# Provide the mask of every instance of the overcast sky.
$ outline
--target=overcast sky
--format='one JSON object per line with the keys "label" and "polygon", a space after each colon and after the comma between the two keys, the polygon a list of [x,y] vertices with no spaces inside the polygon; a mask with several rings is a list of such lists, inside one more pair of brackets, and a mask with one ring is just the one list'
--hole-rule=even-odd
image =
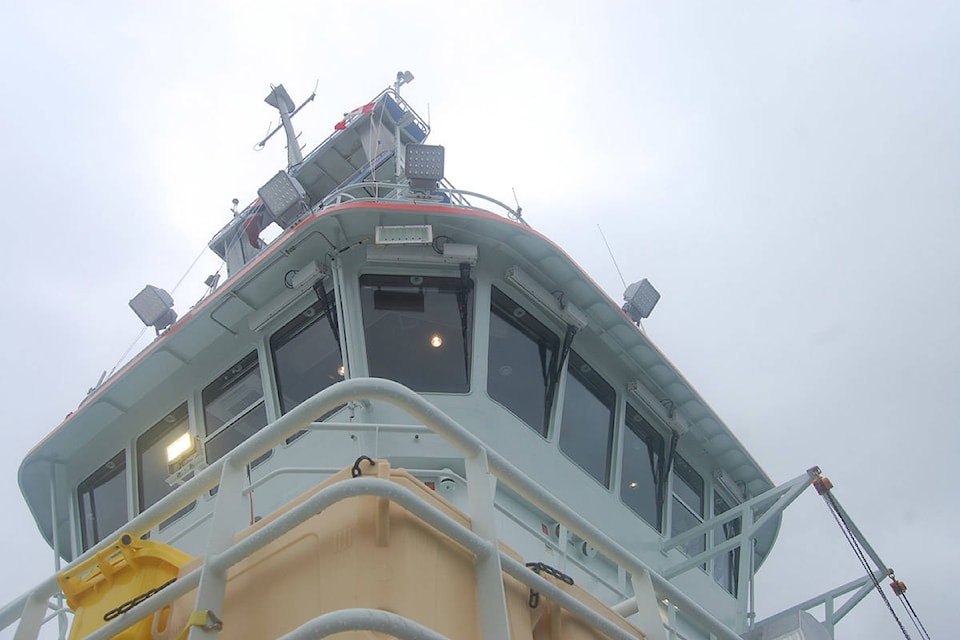
{"label": "overcast sky", "polygon": [[[447,174],[455,185],[511,202],[514,187],[529,223],[562,245],[617,300],[623,288],[596,226],[600,222],[628,282],[648,276],[664,296],[645,328],[778,484],[817,464],[834,481],[837,495],[884,559],[909,586],[908,596],[934,638],[950,638],[958,625],[953,574],[960,566],[954,532],[960,520],[953,465],[960,450],[960,292],[960,4],[951,1],[625,2],[273,2],[267,11],[250,2],[4,3],[0,43],[4,99],[0,105],[0,175],[8,238],[0,255],[6,445],[0,452],[0,546],[5,553],[0,603],[10,599],[51,572],[53,561],[19,495],[15,473],[24,454],[78,404],[103,371],[110,370],[142,329],[126,302],[148,282],[171,290],[214,232],[227,222],[232,197],[245,204],[286,159],[280,139],[254,153],[275,112],[261,101],[281,81],[299,104],[319,81],[317,97],[295,120],[309,149],[325,137],[342,114],[374,96],[403,68],[417,76],[404,95],[434,126],[433,142],[447,146]],[[787,511],[778,544],[757,578],[760,618],[861,575],[860,568],[819,498],[811,490]],[[875,593],[840,625],[837,638],[899,638],[900,633]],[[203,278],[217,268],[208,255],[174,295],[181,316],[200,295]]]}

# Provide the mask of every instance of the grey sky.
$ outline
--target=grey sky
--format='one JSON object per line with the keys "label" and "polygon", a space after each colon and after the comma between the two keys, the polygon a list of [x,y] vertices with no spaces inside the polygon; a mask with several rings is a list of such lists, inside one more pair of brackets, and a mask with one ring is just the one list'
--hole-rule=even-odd
{"label": "grey sky", "polygon": [[[141,330],[126,301],[147,282],[171,289],[214,232],[228,220],[231,197],[247,202],[284,161],[282,143],[252,152],[273,114],[262,101],[272,83],[282,82],[298,102],[319,82],[317,100],[296,119],[308,148],[323,139],[341,115],[375,94],[402,68],[417,74],[404,95],[433,122],[433,141],[447,146],[447,173],[456,185],[509,201],[514,186],[529,222],[564,247],[616,299],[623,288],[595,226],[601,223],[627,281],[649,276],[664,297],[646,326],[648,333],[706,398],[777,483],[818,464],[834,482],[840,499],[901,579],[932,636],[947,639],[958,624],[948,573],[960,567],[960,554],[951,534],[960,519],[952,464],[960,448],[960,340],[957,336],[960,220],[960,7],[953,2],[768,2],[545,2],[384,3],[272,3],[267,11],[251,3],[9,3],[0,30],[5,99],[0,106],[0,180],[7,205],[8,239],[1,257],[7,445],[0,452],[0,504],[6,515],[0,541],[8,556],[0,597],[3,603],[41,579],[53,566],[16,489],[16,470],[22,456],[75,406]],[[761,617],[860,575],[855,559],[819,499],[810,491],[788,510],[775,552],[758,576]],[[839,628],[839,638],[897,638],[900,634],[874,594]],[[214,262],[206,257],[174,296],[181,315],[198,296]]]}

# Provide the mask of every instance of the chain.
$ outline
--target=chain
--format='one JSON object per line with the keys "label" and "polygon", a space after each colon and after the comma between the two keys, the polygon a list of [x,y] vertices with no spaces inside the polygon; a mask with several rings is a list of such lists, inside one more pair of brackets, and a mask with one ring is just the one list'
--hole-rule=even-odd
{"label": "chain", "polygon": [[159,592],[176,581],[176,577],[155,588],[153,588],[121,604],[115,608],[110,610],[103,615],[103,621],[108,622],[121,615],[125,614],[133,608]]}
{"label": "chain", "polygon": [[[570,576],[542,562],[531,563],[524,565],[539,575],[542,572],[560,580],[569,585],[574,585],[574,580]],[[528,604],[530,608],[536,608],[539,603],[539,593],[531,588]]]}

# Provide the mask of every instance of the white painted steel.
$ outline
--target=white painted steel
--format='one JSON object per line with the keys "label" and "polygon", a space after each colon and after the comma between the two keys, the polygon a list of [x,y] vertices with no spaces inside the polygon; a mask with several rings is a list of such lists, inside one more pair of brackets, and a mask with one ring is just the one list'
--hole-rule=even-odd
{"label": "white painted steel", "polygon": [[[632,574],[648,573],[657,595],[680,607],[685,615],[721,640],[740,640],[738,635],[631,553],[532,480],[498,453],[487,449],[479,439],[431,403],[399,383],[384,379],[360,378],[338,383],[316,394],[239,445],[229,454],[198,473],[194,479],[186,483],[129,522],[126,529],[135,535],[148,530],[216,484],[221,483],[221,494],[231,493],[230,504],[218,494],[217,506],[224,502],[222,521],[211,528],[211,549],[227,548],[224,542],[232,532],[231,522],[239,522],[236,511],[242,513],[243,470],[250,461],[281,443],[288,436],[310,425],[319,416],[350,401],[370,400],[387,402],[405,411],[458,448],[468,460],[486,454],[491,472],[523,498],[539,508]],[[201,578],[198,570],[181,579],[149,600],[104,627],[89,638],[105,640],[119,631],[121,619],[125,626],[149,614],[145,605],[154,610],[192,589]],[[47,599],[60,591],[54,575],[0,611],[0,630],[24,615],[20,627],[28,631],[43,618],[28,615],[34,608],[25,608],[27,601],[40,602],[42,611]],[[209,590],[198,595],[205,603],[223,601],[216,596],[222,576],[213,577],[207,566]],[[77,565],[113,542],[104,539],[70,565]],[[215,566],[218,574],[226,570],[225,558],[232,549],[206,562]],[[36,631],[31,635],[21,635],[19,629],[15,640],[25,640],[36,637]],[[544,581],[543,592],[549,594],[551,585]],[[512,564],[501,557],[505,570]],[[207,607],[217,613],[219,606]],[[526,570],[537,581],[543,580]],[[228,463],[231,471],[223,471]]]}
{"label": "white painted steel", "polygon": [[[477,557],[476,563],[479,603],[482,631],[485,640],[510,640],[509,621],[507,615],[505,590],[503,580],[500,554],[492,553],[484,557]],[[498,537],[496,532],[494,499],[496,479],[490,474],[485,450],[481,448],[477,453],[466,457],[465,461],[469,507],[472,529],[495,550],[498,544]]]}
{"label": "white painted steel", "polygon": [[333,634],[348,631],[367,631],[384,633],[401,640],[450,640],[446,637],[411,620],[389,612],[372,609],[345,609],[320,616],[283,636],[278,640],[313,640],[326,637]]}

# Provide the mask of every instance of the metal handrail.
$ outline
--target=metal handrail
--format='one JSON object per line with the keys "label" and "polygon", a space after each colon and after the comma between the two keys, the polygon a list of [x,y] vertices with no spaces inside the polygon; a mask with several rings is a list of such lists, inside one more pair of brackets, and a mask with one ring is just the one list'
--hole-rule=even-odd
{"label": "metal handrail", "polygon": [[[363,201],[380,202],[386,200],[397,201],[402,199],[389,194],[403,194],[408,192],[410,185],[397,183],[379,182],[360,182],[345,186],[332,192],[323,198],[320,205],[315,210],[340,204],[346,201],[352,202]],[[505,217],[511,220],[524,223],[520,213],[504,203],[490,196],[477,192],[453,188],[436,189],[433,193],[446,194],[461,201],[451,204],[442,202],[428,198],[419,198],[413,195],[406,199],[413,201],[431,202],[433,204],[446,204],[460,208],[466,208],[501,215],[494,211],[469,204],[464,196],[469,196],[479,198],[495,205],[506,212]],[[374,191],[373,196],[369,192],[370,188]]]}
{"label": "metal handrail", "polygon": [[[281,443],[288,436],[308,426],[320,416],[343,404],[358,400],[384,401],[396,406],[455,446],[468,458],[486,455],[491,473],[523,498],[566,527],[633,575],[648,574],[658,597],[667,598],[682,609],[687,616],[721,640],[741,640],[737,634],[629,551],[531,479],[527,475],[434,405],[408,388],[394,381],[374,378],[357,378],[338,383],[316,394],[239,445],[230,453],[201,471],[192,479],[128,522],[124,529],[137,536],[147,531],[217,484],[227,464],[239,469]],[[0,631],[17,619],[32,617],[34,607],[60,592],[55,574],[0,610]],[[159,608],[198,586],[201,568],[184,577],[120,618],[129,622],[142,606]],[[108,538],[89,550],[68,566],[67,570],[91,557],[114,542]],[[109,638],[120,629],[113,626],[119,619],[108,624],[89,638]],[[543,593],[550,597],[551,588],[563,592],[524,568],[521,576],[535,576]],[[503,559],[503,570],[519,579],[512,558]],[[206,562],[221,563],[232,549]],[[269,525],[236,545],[242,545],[267,529]],[[97,635],[109,628],[111,635]]]}

